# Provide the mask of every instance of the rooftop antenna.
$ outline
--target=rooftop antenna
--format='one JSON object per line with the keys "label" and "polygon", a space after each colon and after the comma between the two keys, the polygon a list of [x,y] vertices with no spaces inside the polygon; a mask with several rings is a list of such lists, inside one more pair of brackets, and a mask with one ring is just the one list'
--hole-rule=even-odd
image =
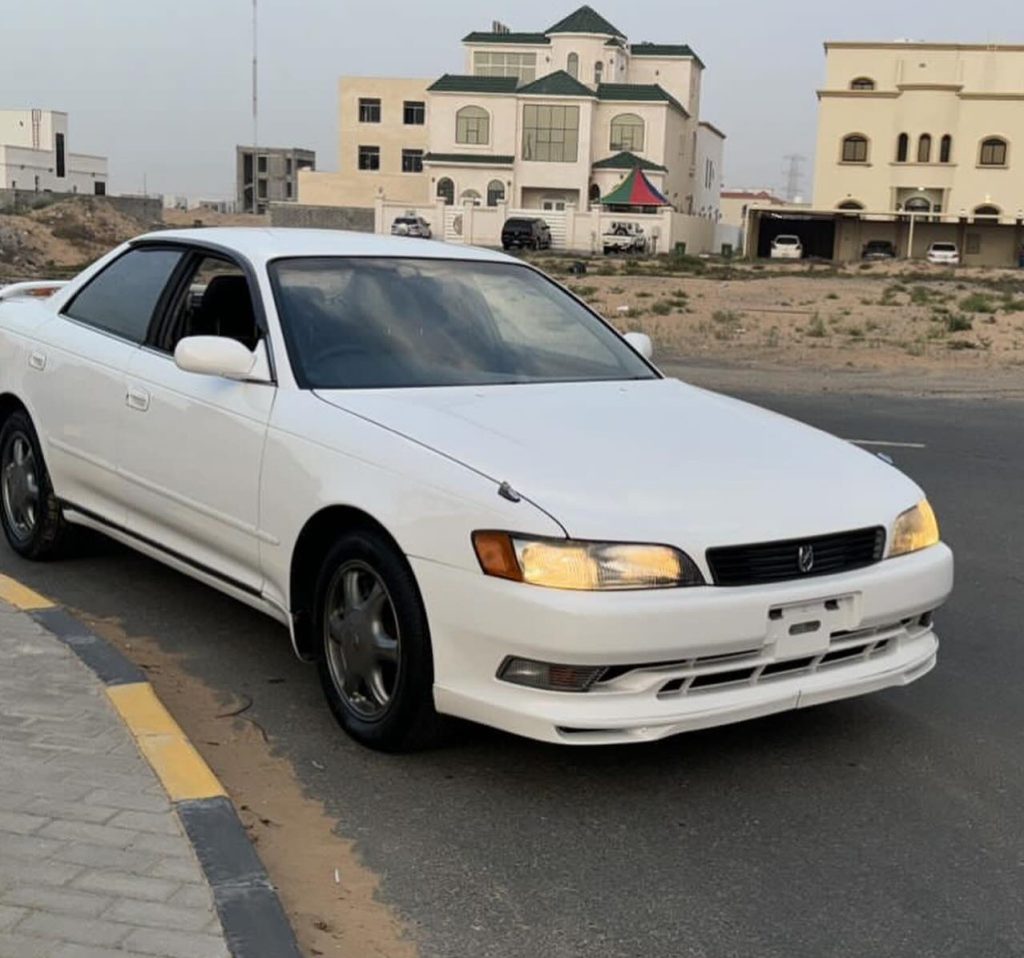
{"label": "rooftop antenna", "polygon": [[807,158],[801,154],[790,154],[783,157],[788,166],[785,171],[786,181],[786,200],[794,203],[800,196],[803,177],[802,167]]}

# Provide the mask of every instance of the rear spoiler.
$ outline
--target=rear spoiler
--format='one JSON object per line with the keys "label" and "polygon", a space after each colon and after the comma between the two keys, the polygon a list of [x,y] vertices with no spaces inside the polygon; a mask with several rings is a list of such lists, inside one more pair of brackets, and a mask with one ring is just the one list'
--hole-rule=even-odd
{"label": "rear spoiler", "polygon": [[0,302],[31,299],[47,299],[68,284],[64,281],[37,281],[35,282],[23,282],[0,287]]}

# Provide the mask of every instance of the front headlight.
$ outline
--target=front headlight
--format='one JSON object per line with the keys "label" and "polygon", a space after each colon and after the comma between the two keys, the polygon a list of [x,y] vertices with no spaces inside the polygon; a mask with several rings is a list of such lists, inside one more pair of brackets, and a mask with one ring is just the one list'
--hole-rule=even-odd
{"label": "front headlight", "polygon": [[889,558],[915,552],[937,544],[940,540],[939,529],[935,513],[926,499],[902,514],[895,520],[889,554]]}
{"label": "front headlight", "polygon": [[473,544],[483,572],[489,575],[556,589],[591,591],[658,589],[705,585],[703,576],[692,560],[679,550],[661,545],[586,542],[573,540],[522,537],[503,532],[481,531],[473,534]]}

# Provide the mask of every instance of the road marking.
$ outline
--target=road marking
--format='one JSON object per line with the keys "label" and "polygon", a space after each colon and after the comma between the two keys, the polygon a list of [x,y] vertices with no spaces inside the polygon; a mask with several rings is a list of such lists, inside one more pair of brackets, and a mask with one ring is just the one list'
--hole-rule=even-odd
{"label": "road marking", "polygon": [[225,796],[225,790],[176,722],[157,697],[151,685],[146,682],[107,687],[106,694],[135,738],[139,748],[161,781],[172,802],[177,802]]}
{"label": "road marking", "polygon": [[852,444],[862,446],[916,449],[923,449],[927,448],[926,444],[920,443],[873,440],[855,440],[846,440]]}
{"label": "road marking", "polygon": [[23,611],[34,611],[53,608],[54,603],[38,593],[7,576],[0,574],[0,598],[10,604]]}

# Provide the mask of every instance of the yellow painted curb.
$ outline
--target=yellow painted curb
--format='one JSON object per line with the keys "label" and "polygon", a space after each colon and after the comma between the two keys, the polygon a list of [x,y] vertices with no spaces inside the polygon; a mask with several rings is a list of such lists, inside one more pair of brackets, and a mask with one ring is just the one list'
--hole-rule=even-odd
{"label": "yellow painted curb", "polygon": [[54,603],[38,593],[7,576],[0,574],[0,599],[23,611],[34,611],[53,608]]}
{"label": "yellow painted curb", "polygon": [[225,796],[226,792],[212,771],[159,700],[150,684],[145,682],[106,687],[106,694],[135,738],[139,748],[158,776],[173,802]]}

